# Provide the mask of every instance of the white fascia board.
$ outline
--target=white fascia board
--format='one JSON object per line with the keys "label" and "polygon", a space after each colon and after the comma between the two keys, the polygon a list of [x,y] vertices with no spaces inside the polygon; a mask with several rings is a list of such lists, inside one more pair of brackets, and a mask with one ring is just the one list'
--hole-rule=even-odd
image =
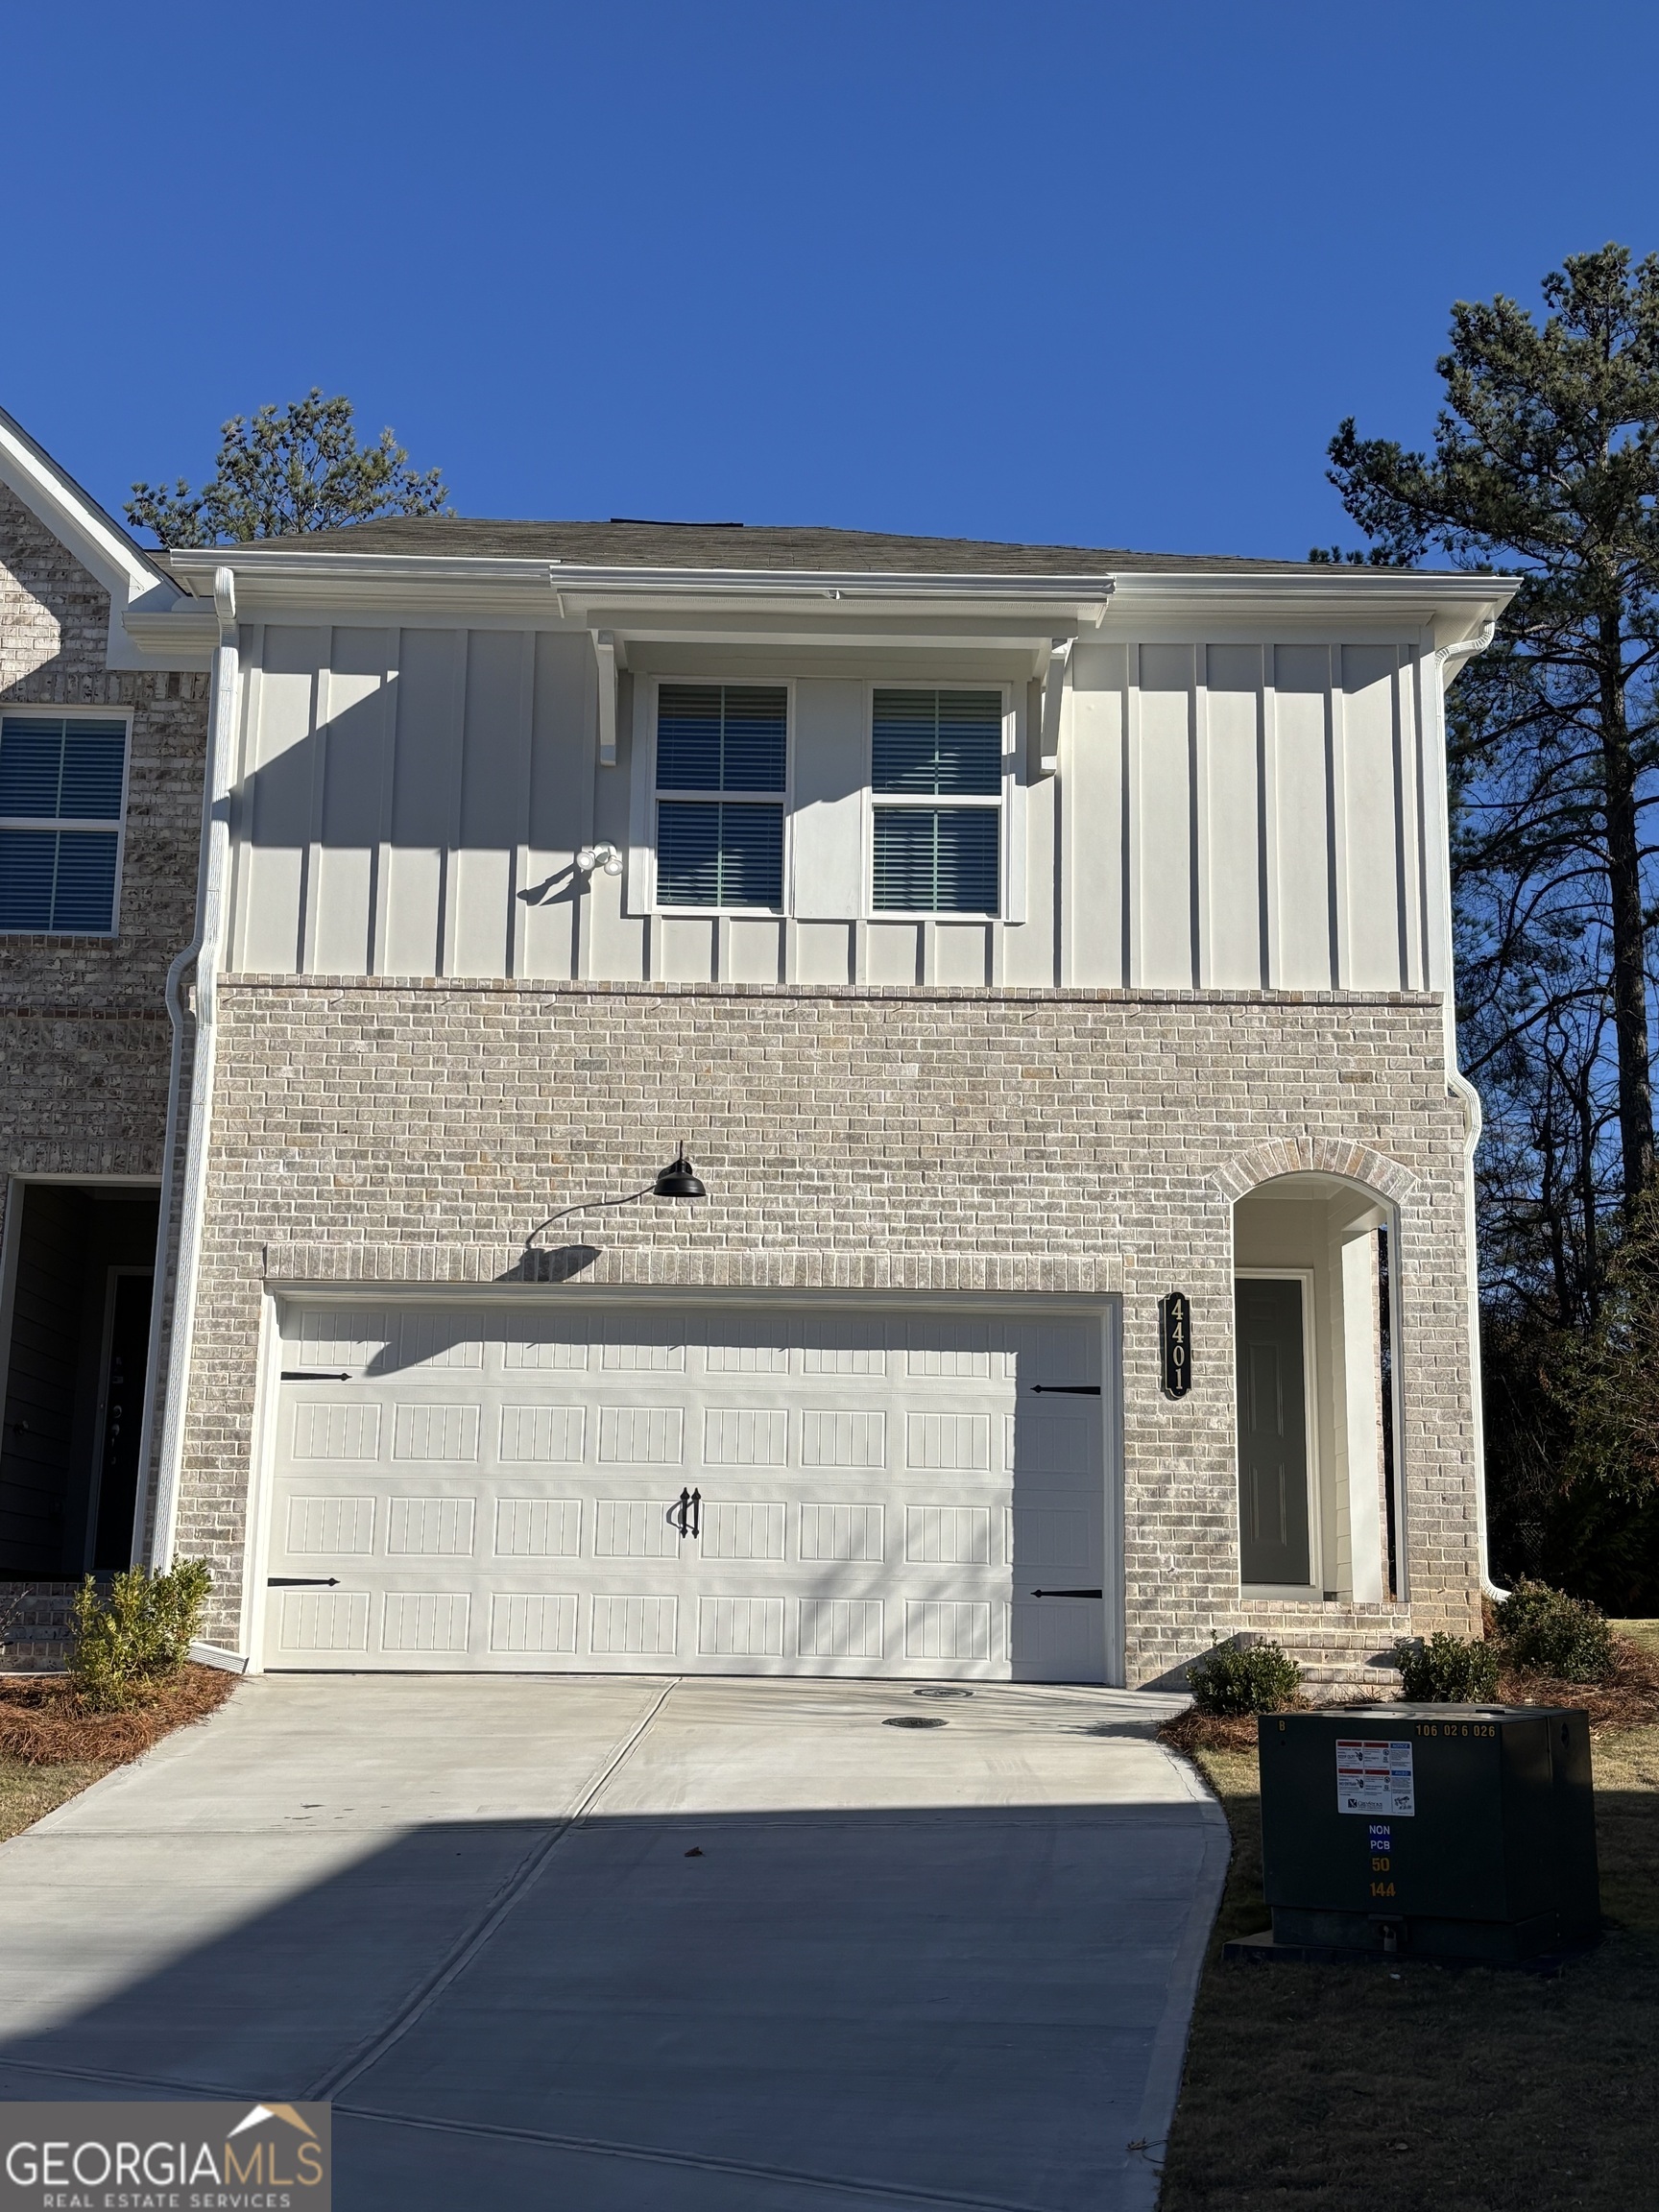
{"label": "white fascia board", "polygon": [[1113,587],[1106,576],[1051,577],[759,570],[678,570],[579,566],[556,562],[458,557],[295,552],[252,545],[177,551],[169,557],[173,572],[195,590],[206,590],[214,568],[228,562],[235,568],[239,605],[465,603],[476,597],[555,599],[560,615],[583,626],[602,627],[601,612],[633,621],[655,611],[722,615],[738,603],[757,613],[811,613],[836,618],[851,606],[878,607],[885,614],[954,609],[963,615],[1007,611],[1032,635],[1058,614],[1080,627],[1097,628]]}
{"label": "white fascia board", "polygon": [[1268,573],[1119,574],[1101,637],[1135,637],[1142,624],[1181,620],[1197,638],[1217,623],[1272,626],[1277,619],[1340,626],[1358,621],[1371,631],[1381,622],[1410,631],[1431,626],[1437,644],[1475,637],[1501,613],[1520,585],[1519,577],[1326,566],[1310,564],[1305,571]]}
{"label": "white fascia board", "polygon": [[169,557],[173,574],[204,599],[219,565],[234,568],[238,605],[262,617],[316,618],[353,610],[429,618],[442,614],[610,631],[619,645],[715,640],[781,646],[933,647],[969,643],[1031,654],[1038,673],[1060,638],[1104,641],[1174,632],[1201,639],[1230,633],[1302,635],[1429,635],[1451,658],[1479,650],[1520,580],[1449,572],[1322,567],[1278,571],[1124,572],[1057,576],[602,567],[541,560],[296,550],[253,545],[179,550]]}
{"label": "white fascia board", "polygon": [[[0,481],[107,591],[110,605],[106,664],[113,669],[206,667],[209,649],[173,631],[156,632],[156,620],[185,600],[183,589],[50,457],[12,417],[0,409]],[[148,620],[149,638],[143,642],[126,626],[129,610],[140,610]]]}

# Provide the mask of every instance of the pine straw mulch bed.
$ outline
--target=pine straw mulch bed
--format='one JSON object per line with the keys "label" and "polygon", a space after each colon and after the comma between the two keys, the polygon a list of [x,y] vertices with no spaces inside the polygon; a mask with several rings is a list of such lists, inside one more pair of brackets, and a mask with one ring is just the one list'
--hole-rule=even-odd
{"label": "pine straw mulch bed", "polygon": [[203,1719],[225,1702],[238,1679],[226,1671],[186,1662],[174,1676],[155,1686],[142,1704],[115,1712],[88,1712],[73,1681],[62,1675],[0,1680],[0,1757],[33,1767],[82,1765],[114,1766],[135,1759],[174,1729]]}
{"label": "pine straw mulch bed", "polygon": [[[1626,1638],[1615,1635],[1616,1667],[1612,1675],[1602,1684],[1572,1683],[1528,1671],[1503,1669],[1500,1673],[1497,1702],[1509,1705],[1563,1706],[1587,1712],[1592,1737],[1659,1724],[1659,1654]],[[1210,1717],[1191,1708],[1159,1729],[1160,1739],[1178,1751],[1253,1752],[1257,1743],[1256,1716]],[[1307,1709],[1307,1700],[1297,1700],[1293,1709]]]}

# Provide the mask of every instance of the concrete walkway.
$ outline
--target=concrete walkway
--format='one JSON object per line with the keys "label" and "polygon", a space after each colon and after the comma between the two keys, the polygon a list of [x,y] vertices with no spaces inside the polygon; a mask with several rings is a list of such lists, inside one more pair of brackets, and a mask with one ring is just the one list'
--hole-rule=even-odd
{"label": "concrete walkway", "polygon": [[811,2212],[933,2205],[1102,2212],[1150,2204],[1178,2079],[1191,1995],[1228,1850],[1220,1810],[1149,1735],[1171,1701],[1095,1690],[997,1685],[936,1700],[901,1684],[687,1679],[287,1676],[244,1682],[228,1706],[0,1848],[0,2097],[215,2096],[333,2099],[341,2212],[428,2212],[506,2203],[615,2212]]}

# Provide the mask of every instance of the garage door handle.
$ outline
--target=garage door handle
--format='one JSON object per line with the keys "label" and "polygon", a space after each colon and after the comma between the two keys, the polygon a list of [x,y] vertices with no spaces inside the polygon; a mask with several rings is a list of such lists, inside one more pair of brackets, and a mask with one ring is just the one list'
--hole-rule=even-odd
{"label": "garage door handle", "polygon": [[1048,1598],[1101,1599],[1103,1595],[1103,1588],[1070,1588],[1069,1589],[1034,1590],[1030,1595],[1037,1599]]}
{"label": "garage door handle", "polygon": [[1034,1394],[1101,1395],[1101,1385],[1070,1385],[1036,1384],[1032,1386]]}
{"label": "garage door handle", "polygon": [[338,1578],[330,1577],[268,1577],[268,1588],[338,1587]]}
{"label": "garage door handle", "polygon": [[668,1509],[666,1517],[670,1525],[675,1527],[681,1537],[699,1538],[701,1531],[701,1490],[688,1490],[683,1487],[680,1497]]}

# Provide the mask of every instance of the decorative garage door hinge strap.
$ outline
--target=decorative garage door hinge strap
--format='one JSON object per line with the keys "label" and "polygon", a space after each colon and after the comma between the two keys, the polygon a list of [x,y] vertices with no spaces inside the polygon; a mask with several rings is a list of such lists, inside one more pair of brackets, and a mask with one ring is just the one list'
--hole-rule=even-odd
{"label": "decorative garage door hinge strap", "polygon": [[1062,1394],[1101,1396],[1101,1385],[1082,1385],[1042,1384],[1032,1385],[1034,1394]]}
{"label": "decorative garage door hinge strap", "polygon": [[344,1381],[353,1379],[350,1371],[281,1370],[280,1379],[284,1381]]}
{"label": "decorative garage door hinge strap", "polygon": [[1037,1589],[1030,1594],[1035,1598],[1103,1599],[1103,1588],[1069,1588],[1048,1590]]}
{"label": "decorative garage door hinge strap", "polygon": [[307,1577],[275,1576],[268,1578],[268,1588],[338,1587],[338,1577]]}

